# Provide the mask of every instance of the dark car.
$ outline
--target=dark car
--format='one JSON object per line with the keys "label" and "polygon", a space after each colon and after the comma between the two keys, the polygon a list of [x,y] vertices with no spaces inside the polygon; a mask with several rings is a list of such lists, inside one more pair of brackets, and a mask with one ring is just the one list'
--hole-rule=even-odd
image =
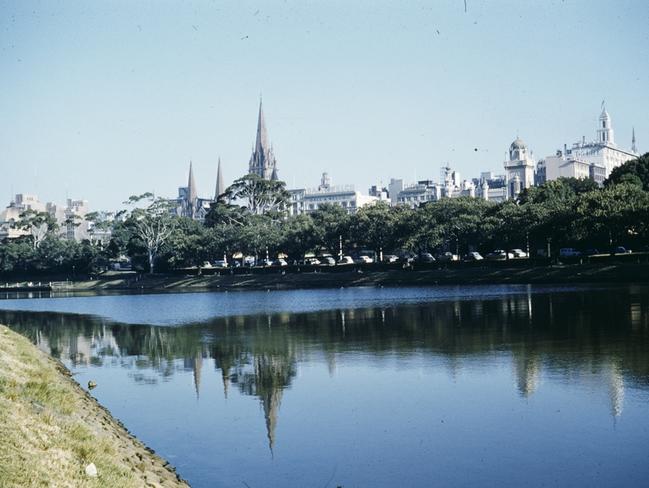
{"label": "dark car", "polygon": [[435,262],[435,258],[430,253],[424,252],[422,253],[421,253],[415,258],[416,262],[423,263],[430,263]]}
{"label": "dark car", "polygon": [[621,246],[617,246],[612,250],[611,254],[628,254],[633,252],[629,249],[624,248],[626,247]]}

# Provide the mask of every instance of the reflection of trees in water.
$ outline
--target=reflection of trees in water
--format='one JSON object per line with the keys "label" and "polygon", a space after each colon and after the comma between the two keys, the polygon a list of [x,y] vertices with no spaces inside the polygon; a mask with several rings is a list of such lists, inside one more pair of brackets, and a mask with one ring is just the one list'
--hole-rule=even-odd
{"label": "reflection of trees in water", "polygon": [[340,354],[370,353],[374,357],[428,353],[443,359],[451,375],[458,375],[466,362],[486,356],[501,355],[510,356],[516,387],[522,396],[529,396],[538,388],[541,372],[565,381],[595,381],[608,387],[614,417],[622,413],[625,384],[649,387],[649,300],[643,287],[634,292],[591,291],[544,295],[524,294],[477,300],[459,300],[407,306],[264,316],[241,316],[215,319],[210,322],[179,327],[159,327],[117,324],[93,317],[61,314],[0,311],[0,323],[6,323],[55,356],[79,364],[111,360],[134,370],[153,369],[164,377],[178,370],[193,370],[196,393],[199,394],[205,359],[213,360],[215,369],[220,372],[225,396],[230,385],[235,385],[241,393],[258,397],[263,407],[271,449],[283,390],[289,387],[296,374],[298,361],[316,353],[326,361],[331,375],[335,370],[336,359]]}

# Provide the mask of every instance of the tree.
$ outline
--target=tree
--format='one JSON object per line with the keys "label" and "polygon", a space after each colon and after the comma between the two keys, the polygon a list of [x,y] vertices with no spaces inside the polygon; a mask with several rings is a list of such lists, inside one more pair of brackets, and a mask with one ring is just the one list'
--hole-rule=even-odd
{"label": "tree", "polygon": [[49,232],[53,232],[58,229],[58,225],[52,215],[47,212],[39,212],[29,209],[19,215],[19,221],[14,224],[14,227],[17,228],[28,231],[32,238],[32,244],[34,250],[38,248],[47,236]]}
{"label": "tree", "polygon": [[317,244],[315,228],[313,220],[310,215],[305,214],[289,217],[284,223],[283,222],[280,249],[288,255],[291,260],[297,260],[303,258],[305,253],[315,249]]}
{"label": "tree", "polygon": [[635,159],[628,161],[612,170],[608,178],[604,183],[606,187],[625,182],[635,182],[640,181],[644,190],[649,192],[649,153],[645,153],[645,154]]}
{"label": "tree", "polygon": [[350,217],[347,211],[340,206],[332,204],[323,204],[316,210],[311,215],[315,231],[316,243],[322,246],[333,255],[337,255],[339,252],[341,238],[346,243],[349,239],[349,231]]}
{"label": "tree", "polygon": [[154,273],[155,260],[162,247],[167,241],[172,234],[176,221],[171,214],[171,206],[169,202],[161,198],[155,198],[152,193],[145,193],[138,196],[132,196],[124,203],[130,205],[138,204],[141,202],[147,203],[147,207],[139,207],[132,210],[129,217],[133,229],[134,235],[143,245],[147,253],[149,269],[149,273]]}
{"label": "tree", "polygon": [[386,202],[378,202],[375,204],[362,207],[351,218],[351,234],[354,241],[375,251],[381,259],[384,250],[393,250],[397,237],[395,230],[399,217],[398,210],[389,206]]}
{"label": "tree", "polygon": [[234,181],[231,186],[226,189],[224,196],[228,201],[245,201],[247,209],[254,215],[260,215],[268,212],[274,210],[284,211],[287,207],[290,199],[290,194],[286,191],[284,182],[267,180],[255,174],[249,174]]}

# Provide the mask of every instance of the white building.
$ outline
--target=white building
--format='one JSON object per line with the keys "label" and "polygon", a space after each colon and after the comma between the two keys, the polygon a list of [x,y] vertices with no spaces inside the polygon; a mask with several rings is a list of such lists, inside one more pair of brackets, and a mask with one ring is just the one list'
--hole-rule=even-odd
{"label": "white building", "polygon": [[[402,180],[391,180],[390,187],[390,199],[398,205],[407,205],[414,208],[426,203],[437,201],[443,198],[455,198],[463,196],[476,197],[476,186],[474,181],[467,180],[461,181],[459,172],[452,170],[447,164],[441,168],[440,177],[440,184],[431,180],[422,180],[414,184],[403,186]],[[398,188],[397,183],[403,188],[395,196],[392,192],[392,188]]]}
{"label": "white building", "polygon": [[0,239],[15,238],[28,234],[27,230],[14,228],[14,224],[18,222],[22,213],[31,210],[35,212],[47,212],[55,219],[59,227],[59,232],[61,236],[67,239],[80,241],[88,238],[89,222],[85,221],[85,216],[89,212],[87,200],[76,200],[68,199],[64,207],[51,202],[45,203],[41,202],[36,195],[28,194],[17,194],[14,199],[0,214]]}
{"label": "white building", "polygon": [[509,159],[503,163],[506,173],[507,188],[509,197],[514,198],[524,189],[529,188],[534,185],[534,177],[535,163],[531,153],[525,143],[521,139],[517,137],[510,146],[509,151]]}
{"label": "white building", "polygon": [[601,184],[610,174],[613,169],[638,156],[634,130],[632,134],[632,148],[628,150],[618,147],[615,142],[614,133],[610,116],[603,105],[599,120],[596,135],[597,139],[593,142],[586,142],[584,137],[580,142],[574,143],[569,149],[565,144],[563,151],[557,151],[557,155],[546,158],[545,166],[546,180],[550,181],[565,176],[580,178],[590,178]]}
{"label": "white building", "polygon": [[288,190],[290,194],[290,202],[289,211],[291,215],[296,215],[313,212],[319,208],[324,204],[331,204],[340,206],[346,210],[351,214],[356,212],[360,207],[378,202],[379,198],[375,196],[365,195],[355,189],[353,185],[335,186],[331,186],[331,180],[327,173],[322,173],[321,183],[317,188]]}

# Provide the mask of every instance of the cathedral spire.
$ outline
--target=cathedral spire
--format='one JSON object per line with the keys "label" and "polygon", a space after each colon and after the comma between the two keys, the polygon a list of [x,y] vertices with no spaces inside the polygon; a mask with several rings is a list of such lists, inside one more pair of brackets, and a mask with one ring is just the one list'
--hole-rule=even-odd
{"label": "cathedral spire", "polygon": [[255,143],[249,164],[249,172],[267,180],[271,179],[273,172],[276,168],[276,161],[273,153],[273,149],[268,140],[268,136],[263,109],[263,104],[260,96],[257,130]]}
{"label": "cathedral spire", "polygon": [[266,152],[268,149],[268,139],[267,132],[263,110],[263,106],[262,101],[260,96],[258,119],[256,139],[255,148],[256,151],[261,151]]}
{"label": "cathedral spire", "polygon": [[220,157],[218,159],[216,184],[214,199],[216,201],[218,201],[220,196],[225,192],[224,184],[221,166],[221,162]]}
{"label": "cathedral spire", "polygon": [[197,198],[197,194],[196,185],[193,173],[193,167],[192,162],[190,159],[189,173],[187,191],[187,195],[188,201],[192,206],[195,205]]}
{"label": "cathedral spire", "polygon": [[638,153],[637,149],[635,131],[634,126],[632,129],[632,144],[631,148],[632,152],[637,154]]}

